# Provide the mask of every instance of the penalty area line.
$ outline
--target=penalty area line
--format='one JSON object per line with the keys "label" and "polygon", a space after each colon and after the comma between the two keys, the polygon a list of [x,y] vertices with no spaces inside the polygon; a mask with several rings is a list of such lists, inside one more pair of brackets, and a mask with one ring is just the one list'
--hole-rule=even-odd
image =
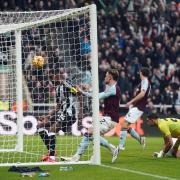
{"label": "penalty area line", "polygon": [[148,176],[161,179],[172,180],[178,180],[176,178],[172,178],[170,177],[157,175],[143,172],[142,171],[138,171],[125,168],[114,167],[106,165],[101,164],[100,166],[103,167],[112,169],[116,170],[125,171],[123,172],[128,172],[141,175],[146,176]]}

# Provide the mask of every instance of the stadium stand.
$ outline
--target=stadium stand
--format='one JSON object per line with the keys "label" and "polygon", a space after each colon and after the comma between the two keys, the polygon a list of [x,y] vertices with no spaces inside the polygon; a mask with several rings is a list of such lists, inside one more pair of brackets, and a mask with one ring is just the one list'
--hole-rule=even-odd
{"label": "stadium stand", "polygon": [[[113,0],[106,1],[100,0],[102,1],[62,0],[57,1],[51,0],[39,0],[35,1],[29,0],[2,0],[0,6],[0,10],[4,11],[11,10],[21,11],[38,10],[51,10],[69,8],[80,7],[92,3],[96,3],[98,10],[98,17],[99,59],[99,69],[100,91],[104,88],[103,80],[104,74],[107,68],[112,67],[117,68],[120,73],[120,78],[118,82],[122,93],[121,103],[124,104],[131,98],[139,82],[139,76],[138,71],[143,65],[151,69],[151,75],[152,91],[149,103],[148,110],[153,112],[160,111],[169,114],[180,114],[180,48],[180,11],[178,1],[174,1],[158,0],[154,1],[150,0],[121,0],[117,1]],[[45,103],[49,92],[53,96],[54,92],[52,83],[48,81],[48,77],[45,79],[37,79],[36,72],[33,70],[31,75],[27,76],[29,87],[33,87],[32,98],[37,96],[36,91],[41,91],[40,88],[44,91],[44,97],[39,97],[38,103]],[[42,44],[32,48],[26,47],[24,50],[25,54],[23,58],[24,66],[25,69],[30,68],[30,62],[33,54],[40,49]],[[47,47],[53,49],[53,56],[54,60],[60,60],[60,49],[54,49],[51,47]],[[30,36],[39,36],[39,32],[35,30],[26,37],[27,40],[34,39]],[[86,49],[81,56],[87,55],[90,51]],[[161,105],[162,109],[156,108],[156,105]],[[89,72],[87,72],[89,78],[84,81],[89,81],[90,77]],[[47,53],[42,56],[48,57]],[[62,68],[62,73],[67,73],[63,70]],[[169,105],[164,108],[163,105]]]}

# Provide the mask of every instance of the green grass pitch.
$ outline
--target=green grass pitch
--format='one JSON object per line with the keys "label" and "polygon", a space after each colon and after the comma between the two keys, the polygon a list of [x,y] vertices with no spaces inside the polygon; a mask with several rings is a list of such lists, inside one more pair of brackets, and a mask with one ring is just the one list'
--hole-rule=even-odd
{"label": "green grass pitch", "polygon": [[[159,150],[162,146],[163,142],[163,138],[155,138],[147,137],[147,146],[145,150],[142,150],[141,146],[132,138],[128,138],[126,146],[126,150],[122,151],[117,160],[113,165],[111,162],[111,155],[109,151],[102,147],[101,152],[102,165],[107,167],[100,166],[88,165],[70,165],[74,169],[70,171],[60,171],[60,165],[52,166],[41,166],[42,170],[46,170],[50,173],[50,177],[38,177],[38,172],[33,178],[27,177],[21,177],[19,173],[8,172],[8,167],[0,167],[0,180],[12,180],[31,179],[35,180],[44,178],[50,180],[96,180],[120,180],[118,179],[127,180],[143,180],[166,179],[172,180],[175,179],[180,179],[180,159],[170,158],[155,159],[152,157],[152,153]],[[116,145],[118,144],[118,137],[112,137],[107,139],[112,143]]]}

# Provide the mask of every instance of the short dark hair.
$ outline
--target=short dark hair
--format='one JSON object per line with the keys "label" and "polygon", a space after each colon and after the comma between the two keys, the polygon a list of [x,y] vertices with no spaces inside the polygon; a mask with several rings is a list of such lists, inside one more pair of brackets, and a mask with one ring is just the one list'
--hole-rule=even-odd
{"label": "short dark hair", "polygon": [[140,71],[141,72],[143,76],[148,77],[149,77],[150,73],[149,69],[145,67],[142,67]]}
{"label": "short dark hair", "polygon": [[152,113],[147,115],[147,119],[157,119],[158,117],[159,116],[155,113]]}
{"label": "short dark hair", "polygon": [[111,76],[112,74],[113,79],[116,81],[117,81],[119,77],[119,73],[117,69],[108,69],[107,71]]}

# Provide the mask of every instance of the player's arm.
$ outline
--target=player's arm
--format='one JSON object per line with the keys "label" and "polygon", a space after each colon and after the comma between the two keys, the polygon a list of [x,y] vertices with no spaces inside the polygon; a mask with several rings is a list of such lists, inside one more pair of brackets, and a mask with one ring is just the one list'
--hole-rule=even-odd
{"label": "player's arm", "polygon": [[[103,92],[99,93],[99,99],[104,99],[111,96],[116,95],[116,88],[117,87],[113,86],[111,87],[107,90]],[[88,97],[92,97],[92,93],[90,92],[86,92],[79,88],[78,87],[78,92],[79,92]]]}
{"label": "player's arm", "polygon": [[132,100],[127,103],[128,108],[129,106],[134,104],[142,99],[145,95],[148,88],[148,80],[146,79],[142,81],[141,84],[141,90],[139,94],[135,96]]}
{"label": "player's arm", "polygon": [[172,138],[171,135],[167,135],[169,136],[164,137],[164,142],[163,155],[164,155],[172,148],[173,144]]}
{"label": "player's arm", "polygon": [[132,104],[134,104],[140,100],[145,96],[146,91],[143,89],[141,89],[140,93],[130,101],[127,103],[127,107],[128,106]]}
{"label": "player's arm", "polygon": [[109,97],[112,96],[116,95],[116,88],[117,87],[113,86],[111,87],[106,91],[99,93],[99,99],[104,99]]}
{"label": "player's arm", "polygon": [[162,122],[161,125],[158,126],[158,127],[163,134],[164,136],[164,145],[163,149],[159,152],[154,152],[154,157],[160,158],[165,156],[166,153],[170,150],[173,145],[173,143],[170,131],[169,130],[169,126],[168,128],[167,124]]}
{"label": "player's arm", "polygon": [[178,157],[179,159],[180,155],[180,150],[178,150],[178,149],[180,145],[180,138],[178,138],[175,143],[173,147],[173,153],[172,151],[173,156]]}
{"label": "player's arm", "polygon": [[173,145],[173,143],[170,131],[168,126],[165,122],[161,122],[161,125],[160,123],[159,128],[162,133],[164,137],[164,143],[163,152],[163,156],[170,150]]}
{"label": "player's arm", "polygon": [[163,149],[159,152],[154,152],[153,156],[157,158],[160,158],[165,156],[166,154],[166,152],[167,154],[172,147],[173,145],[173,143],[171,135],[164,137],[164,145]]}

